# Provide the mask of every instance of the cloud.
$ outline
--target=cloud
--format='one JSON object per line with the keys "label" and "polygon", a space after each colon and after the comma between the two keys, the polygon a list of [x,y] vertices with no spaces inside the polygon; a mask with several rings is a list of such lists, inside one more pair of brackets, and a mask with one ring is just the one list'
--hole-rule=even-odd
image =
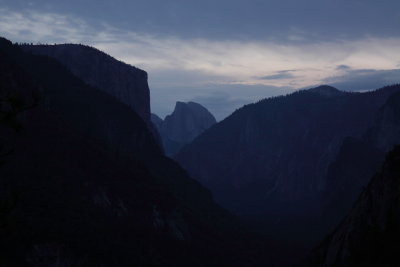
{"label": "cloud", "polygon": [[[284,86],[277,75],[283,76],[286,72],[281,72],[282,69],[297,69],[296,78],[291,85],[299,87],[317,83],[327,77],[332,76],[332,72],[339,71],[333,66],[344,65],[357,69],[363,68],[374,69],[393,69],[400,61],[400,38],[391,38],[381,39],[368,37],[358,40],[338,40],[334,42],[318,42],[295,45],[270,41],[248,40],[244,41],[230,40],[184,39],[175,36],[161,37],[156,35],[142,34],[130,31],[122,31],[106,24],[94,27],[85,21],[75,17],[51,13],[29,12],[14,12],[0,8],[0,33],[16,41],[39,42],[83,42],[97,47],[126,62],[137,65],[149,71],[167,71],[172,70],[201,72],[214,76],[219,76],[225,80],[236,80],[249,84],[257,84],[261,81],[257,77],[265,77],[267,84],[273,82],[275,86]],[[266,77],[265,73],[273,73]]]}
{"label": "cloud", "polygon": [[296,76],[291,73],[295,71],[293,70],[281,70],[283,71],[279,71],[274,74],[270,75],[266,75],[266,76],[259,77],[259,79],[264,80],[275,80],[292,79],[296,77]]}
{"label": "cloud", "polygon": [[[359,39],[365,36],[399,36],[398,26],[400,22],[398,14],[400,4],[399,0],[352,0],[348,1],[340,0],[332,1],[310,0],[270,0],[266,1],[254,0],[206,0],[198,1],[176,0],[137,0],[133,1],[123,0],[70,0],[66,1],[44,0],[1,0],[0,6],[16,10],[30,9],[35,8],[55,13],[72,14],[76,16],[85,18],[93,23],[101,23],[105,21],[119,28],[143,34],[152,34],[168,36],[179,36],[183,38],[198,38],[219,40],[230,39],[261,39],[266,40],[277,39],[292,42],[313,42],[317,40],[335,40],[339,38],[354,38]],[[33,7],[27,7],[27,2],[35,3]]]}
{"label": "cloud", "polygon": [[[327,41],[316,40],[312,42],[282,42],[278,40],[228,39],[181,38],[173,35],[146,34],[127,30],[121,30],[104,23],[94,25],[75,16],[68,16],[51,12],[27,11],[11,11],[0,7],[0,34],[13,41],[24,42],[63,43],[84,43],[95,47],[123,61],[149,71],[149,81],[151,88],[152,108],[162,115],[169,113],[178,99],[182,101],[200,99],[222,118],[240,103],[248,103],[264,97],[285,93],[288,89],[303,88],[311,85],[328,83],[347,90],[374,86],[385,82],[390,83],[396,79],[398,65],[400,61],[400,38],[381,38],[369,36],[358,39],[339,39]],[[298,41],[303,33],[299,30],[292,30]],[[217,107],[223,104],[228,108]]]}
{"label": "cloud", "polygon": [[0,33],[6,37],[11,39],[14,41],[37,42],[44,42],[48,43],[52,42],[79,42],[83,40],[90,39],[93,35],[88,24],[85,21],[78,18],[71,18],[60,14],[31,12],[18,12],[0,8]]}
{"label": "cloud", "polygon": [[345,70],[346,71],[351,69],[351,67],[346,65],[338,65],[336,68],[336,70]]}

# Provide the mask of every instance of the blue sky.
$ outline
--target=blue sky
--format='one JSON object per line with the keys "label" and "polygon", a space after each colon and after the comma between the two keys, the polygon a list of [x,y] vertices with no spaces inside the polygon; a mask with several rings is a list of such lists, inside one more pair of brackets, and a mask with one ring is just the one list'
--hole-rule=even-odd
{"label": "blue sky", "polygon": [[400,81],[400,1],[388,0],[246,0],[205,0],[201,1],[165,0],[130,1],[124,0],[105,1],[101,0],[38,0],[34,1],[14,0],[0,0],[0,35],[17,42],[63,43],[68,42],[85,43],[96,47],[123,61],[148,71],[153,111],[162,117],[171,112],[176,101],[196,101],[207,107],[220,120],[242,105],[267,97],[291,92],[297,89],[322,84],[331,84],[343,90],[368,90]]}

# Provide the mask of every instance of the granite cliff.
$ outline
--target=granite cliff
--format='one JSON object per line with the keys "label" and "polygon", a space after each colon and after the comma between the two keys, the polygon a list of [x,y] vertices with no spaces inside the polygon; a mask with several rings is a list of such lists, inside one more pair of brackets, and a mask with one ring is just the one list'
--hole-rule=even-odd
{"label": "granite cliff", "polygon": [[214,116],[204,107],[198,103],[192,102],[185,103],[183,102],[177,102],[174,110],[171,115],[166,116],[165,121],[154,115],[152,116],[152,120],[159,132],[163,141],[164,148],[167,155],[174,155],[185,145],[191,142],[199,135],[216,123]]}
{"label": "granite cliff", "polygon": [[61,44],[59,45],[25,45],[21,46],[24,51],[28,51],[38,55],[43,55],[48,56],[57,60],[66,66],[69,71],[89,85],[97,88],[113,96],[120,101],[130,107],[147,123],[150,119],[150,94],[147,79],[147,72],[117,60],[101,51],[89,46],[72,44]]}

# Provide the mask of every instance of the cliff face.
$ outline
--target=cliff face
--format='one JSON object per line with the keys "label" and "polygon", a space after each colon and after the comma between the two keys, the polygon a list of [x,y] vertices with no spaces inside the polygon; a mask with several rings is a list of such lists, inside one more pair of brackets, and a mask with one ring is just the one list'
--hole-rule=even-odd
{"label": "cliff face", "polygon": [[376,144],[377,147],[381,149],[386,151],[390,149],[395,145],[400,143],[400,92],[392,96],[382,108],[378,116],[376,123],[371,131],[368,135],[367,138]]}
{"label": "cliff face", "polygon": [[167,116],[164,121],[157,117],[152,117],[153,123],[157,128],[163,140],[163,144],[167,155],[175,155],[184,145],[189,143],[195,139],[199,135],[216,123],[214,116],[205,108],[198,103],[190,102],[186,103],[182,102],[177,102],[174,110],[172,114]]}
{"label": "cliff face", "polygon": [[356,199],[368,182],[370,177],[377,171],[385,158],[385,153],[391,149],[395,145],[400,143],[400,114],[399,110],[400,102],[400,93],[393,93],[375,115],[375,121],[369,130],[360,138],[346,138],[342,144],[339,153],[328,169],[327,184],[324,194],[324,219],[331,227],[336,226],[349,211]]}
{"label": "cliff face", "polygon": [[400,192],[400,147],[398,146],[388,154],[380,172],[375,175],[361,194],[350,213],[330,236],[315,250],[304,264],[304,266],[323,266],[327,267],[336,266],[399,266],[400,262],[398,255],[399,242],[400,236],[400,206],[399,202]]}
{"label": "cliff face", "polygon": [[103,91],[113,96],[123,103],[130,107],[146,122],[150,122],[150,98],[149,89],[147,81],[147,72],[119,61],[104,53],[94,48],[82,45],[66,44],[60,45],[27,45],[22,47],[25,51],[29,51],[35,54],[48,56],[56,59],[67,67],[74,75],[78,77],[86,83]]}
{"label": "cliff face", "polygon": [[[338,158],[345,140],[350,137],[362,141],[366,133],[374,126],[380,111],[390,96],[399,91],[398,85],[367,93],[343,93],[331,87],[325,87],[302,91],[287,96],[263,100],[257,103],[243,107],[196,139],[176,155],[176,159],[198,180],[212,190],[217,201],[231,210],[252,221],[263,230],[275,236],[310,244],[306,239],[315,242],[326,234],[326,227],[319,224],[325,205],[324,199],[329,186],[335,178],[329,179],[330,167]],[[354,191],[348,194],[357,195],[367,180],[359,178]],[[380,155],[384,152],[372,145],[368,150]],[[372,169],[380,163],[381,158],[370,160]],[[357,146],[355,143],[349,150],[343,149],[343,153],[347,153]],[[359,168],[355,167],[352,171],[357,172]],[[294,226],[293,219],[297,222]]]}

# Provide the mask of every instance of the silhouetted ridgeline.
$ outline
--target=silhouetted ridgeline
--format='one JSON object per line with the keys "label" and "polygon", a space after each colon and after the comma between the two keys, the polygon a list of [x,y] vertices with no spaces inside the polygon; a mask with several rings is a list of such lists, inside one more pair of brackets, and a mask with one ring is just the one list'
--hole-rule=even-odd
{"label": "silhouetted ridgeline", "polygon": [[[307,247],[312,246],[333,228],[343,217],[368,181],[366,177],[375,172],[382,161],[384,153],[400,140],[399,121],[400,116],[398,111],[400,86],[396,85],[365,93],[352,93],[342,92],[330,86],[321,86],[313,89],[301,91],[285,96],[262,100],[254,104],[244,106],[197,138],[176,155],[176,159],[193,177],[212,190],[217,202],[248,220],[261,230],[278,238]],[[330,211],[329,206],[338,208]],[[339,198],[343,195],[345,200]]]}
{"label": "silhouetted ridgeline", "polygon": [[[38,56],[24,52],[17,46],[4,39],[0,39],[0,236],[0,266],[7,266],[144,266],[239,266],[259,264],[262,254],[257,254],[257,249],[262,249],[264,242],[244,232],[234,217],[214,203],[209,192],[185,173],[175,162],[165,157],[142,119],[134,110],[103,91],[89,85],[72,74],[66,67],[50,57]],[[77,49],[76,53],[90,48],[67,46],[66,50]],[[89,59],[83,56],[83,65]]]}

